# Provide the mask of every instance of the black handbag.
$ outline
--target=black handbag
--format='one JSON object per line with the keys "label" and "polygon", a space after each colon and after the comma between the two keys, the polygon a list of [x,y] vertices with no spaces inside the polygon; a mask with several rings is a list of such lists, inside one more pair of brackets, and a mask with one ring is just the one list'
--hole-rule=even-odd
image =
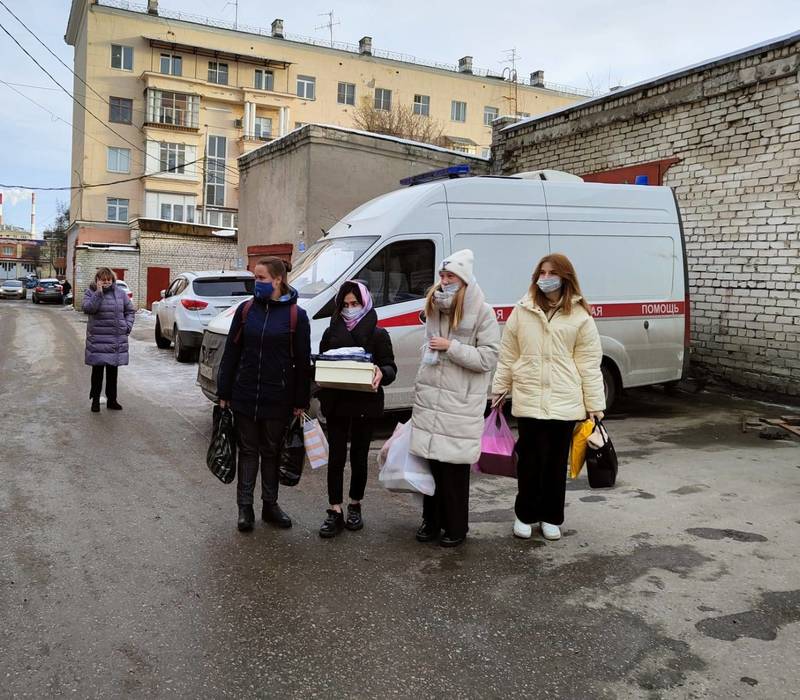
{"label": "black handbag", "polygon": [[299,417],[295,417],[287,429],[281,446],[279,468],[279,483],[286,486],[294,486],[299,483],[302,473],[305,457],[305,449],[302,424]]}
{"label": "black handbag", "polygon": [[207,451],[206,462],[210,471],[225,484],[231,483],[235,477],[236,471],[237,449],[237,440],[233,414],[229,408],[222,409],[218,406],[214,406],[213,422],[214,426],[212,439]]}
{"label": "black handbag", "polygon": [[595,425],[603,441],[602,445],[596,448],[589,443],[587,445],[586,460],[588,479],[591,488],[609,488],[615,485],[618,469],[618,460],[615,450],[602,421],[595,419]]}

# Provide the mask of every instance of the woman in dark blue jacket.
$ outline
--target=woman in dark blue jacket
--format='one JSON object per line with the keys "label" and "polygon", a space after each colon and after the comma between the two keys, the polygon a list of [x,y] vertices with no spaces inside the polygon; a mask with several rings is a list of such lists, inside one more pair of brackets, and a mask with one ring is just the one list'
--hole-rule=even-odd
{"label": "woman in dark blue jacket", "polygon": [[253,504],[255,483],[260,461],[263,508],[262,519],[284,529],[293,524],[277,503],[280,447],[286,430],[293,416],[299,416],[308,408],[310,387],[310,325],[306,312],[297,305],[298,293],[287,284],[287,272],[292,268],[277,257],[259,260],[254,269],[255,281],[255,298],[237,307],[232,321],[218,375],[218,395],[222,409],[229,406],[234,410],[239,449],[237,499],[239,510],[238,529],[243,532],[252,530],[254,522]]}

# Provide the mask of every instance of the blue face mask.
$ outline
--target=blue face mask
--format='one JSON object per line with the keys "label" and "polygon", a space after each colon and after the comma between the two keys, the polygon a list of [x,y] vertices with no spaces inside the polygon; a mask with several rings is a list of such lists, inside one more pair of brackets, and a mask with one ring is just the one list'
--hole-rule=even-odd
{"label": "blue face mask", "polygon": [[461,287],[461,284],[458,282],[451,282],[453,283],[445,284],[443,283],[440,285],[443,292],[447,295],[452,295],[456,294]]}
{"label": "blue face mask", "polygon": [[270,299],[274,291],[274,286],[271,282],[267,282],[255,281],[255,297],[262,300],[266,300]]}
{"label": "blue face mask", "polygon": [[558,290],[562,287],[562,282],[560,277],[554,276],[547,278],[539,278],[537,281],[537,285],[542,292],[546,294],[554,292]]}

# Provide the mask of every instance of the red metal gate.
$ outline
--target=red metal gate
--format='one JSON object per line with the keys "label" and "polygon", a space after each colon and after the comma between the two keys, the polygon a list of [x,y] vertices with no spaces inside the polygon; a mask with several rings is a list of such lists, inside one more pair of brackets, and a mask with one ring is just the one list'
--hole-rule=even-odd
{"label": "red metal gate", "polygon": [[146,308],[151,310],[153,301],[159,301],[161,291],[168,288],[170,280],[170,268],[162,267],[147,267],[147,287]]}

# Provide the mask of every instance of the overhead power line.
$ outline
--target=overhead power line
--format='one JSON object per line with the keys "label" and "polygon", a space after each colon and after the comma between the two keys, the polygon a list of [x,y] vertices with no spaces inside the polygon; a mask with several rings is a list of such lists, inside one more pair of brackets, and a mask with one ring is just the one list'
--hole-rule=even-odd
{"label": "overhead power line", "polygon": [[[119,138],[146,156],[146,151],[136,144],[126,138],[110,126],[87,107],[71,93],[25,48],[0,21],[0,28],[54,84],[87,113]],[[37,36],[14,13],[10,11],[4,1],[0,0],[0,4],[41,43]],[[55,54],[45,45],[46,49],[68,68],[73,75],[78,76]],[[107,100],[93,88],[80,78],[85,84],[107,104]],[[237,171],[225,163],[224,168],[230,172],[234,172],[238,175]],[[237,187],[236,183],[224,180],[227,184]]]}
{"label": "overhead power line", "polygon": [[13,189],[19,189],[41,191],[65,191],[86,189],[111,186],[139,180],[165,173],[174,173],[177,167],[191,165],[204,159],[200,158],[173,167],[150,173],[105,183],[86,184],[77,186],[47,187],[0,183],[0,188]]}

